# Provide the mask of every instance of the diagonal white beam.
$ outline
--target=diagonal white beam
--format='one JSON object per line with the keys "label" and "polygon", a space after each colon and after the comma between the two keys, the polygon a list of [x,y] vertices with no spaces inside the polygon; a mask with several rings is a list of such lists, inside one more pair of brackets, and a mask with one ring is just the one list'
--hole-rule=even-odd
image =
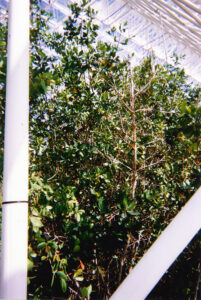
{"label": "diagonal white beam", "polygon": [[179,255],[189,243],[199,230],[201,227],[201,186],[193,196],[182,209],[159,237],[145,254],[136,266],[131,272],[112,296],[109,300],[120,300],[124,299],[129,300],[141,300],[145,299],[164,274]]}

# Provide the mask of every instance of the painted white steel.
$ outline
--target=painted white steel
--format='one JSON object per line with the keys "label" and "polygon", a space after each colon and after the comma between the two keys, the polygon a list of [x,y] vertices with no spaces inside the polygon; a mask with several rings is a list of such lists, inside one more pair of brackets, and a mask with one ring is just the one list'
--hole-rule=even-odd
{"label": "painted white steel", "polygon": [[164,231],[145,254],[136,266],[131,272],[112,296],[110,300],[142,300],[146,298],[157,283],[178,256],[184,249],[199,230],[201,227],[201,186],[198,190],[177,215]]}
{"label": "painted white steel", "polygon": [[27,240],[28,218],[27,214],[28,204],[19,201],[28,201],[28,114],[29,108],[28,104],[29,90],[29,0],[9,0],[8,43],[7,76],[6,89],[5,135],[4,148],[3,192],[2,227],[2,245],[0,277],[0,299],[26,299],[27,275]]}
{"label": "painted white steel", "polygon": [[2,238],[2,255],[1,262],[0,295],[0,299],[26,299],[27,291],[27,223],[28,213],[27,204],[23,203],[17,204],[11,204],[3,207]]}

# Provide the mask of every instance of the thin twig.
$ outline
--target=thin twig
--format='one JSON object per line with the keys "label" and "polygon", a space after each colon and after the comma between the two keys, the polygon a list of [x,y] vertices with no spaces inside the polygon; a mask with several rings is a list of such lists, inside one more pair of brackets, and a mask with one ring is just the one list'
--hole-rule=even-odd
{"label": "thin twig", "polygon": [[110,155],[105,154],[99,150],[97,148],[97,152],[103,156],[103,157],[108,159],[112,162],[114,163],[118,163],[124,166],[130,170],[132,171],[132,169],[128,166],[115,158],[108,156]]}
{"label": "thin twig", "polygon": [[154,75],[149,82],[140,89],[134,96],[135,97],[136,97],[140,94],[146,91],[150,86],[152,82],[155,77],[155,75]]}
{"label": "thin twig", "polygon": [[122,274],[123,267],[126,257],[127,250],[129,246],[130,242],[130,236],[128,236],[127,242],[124,248],[124,251],[120,261],[120,265],[119,272],[118,280],[119,284],[121,282]]}
{"label": "thin twig", "polygon": [[155,165],[160,164],[163,160],[164,162],[165,158],[162,158],[161,160],[146,166],[139,168],[138,171],[145,170],[143,169],[149,168]]}
{"label": "thin twig", "polygon": [[113,86],[116,92],[120,98],[120,100],[127,110],[131,112],[132,114],[134,112],[125,102],[123,99],[123,97],[120,93],[116,87],[115,83]]}
{"label": "thin twig", "polygon": [[148,112],[153,111],[153,108],[141,108],[143,109],[138,109],[134,111],[137,112],[142,112],[140,111],[144,112]]}
{"label": "thin twig", "polygon": [[46,180],[49,181],[53,179],[55,177],[57,177],[55,176],[59,173],[56,173],[51,177]]}
{"label": "thin twig", "polygon": [[135,107],[135,103],[134,88],[134,84],[132,72],[132,68],[130,68],[130,103],[132,111],[132,121],[133,139],[133,170],[132,189],[132,200],[134,197],[137,184],[137,137],[136,122]]}
{"label": "thin twig", "polygon": [[196,282],[196,286],[194,300],[198,300],[197,299],[199,288],[199,286],[201,274],[201,270],[200,261],[198,264],[198,277]]}
{"label": "thin twig", "polygon": [[79,299],[83,299],[82,298],[75,290],[70,287],[68,287],[71,292],[79,297]]}

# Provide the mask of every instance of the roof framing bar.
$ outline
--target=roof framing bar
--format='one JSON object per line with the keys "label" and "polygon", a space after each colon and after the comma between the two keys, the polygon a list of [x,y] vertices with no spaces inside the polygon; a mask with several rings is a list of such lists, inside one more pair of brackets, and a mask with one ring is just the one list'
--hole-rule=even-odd
{"label": "roof framing bar", "polygon": [[171,7],[168,3],[164,4],[165,3],[158,1],[160,0],[154,0],[154,2],[156,2],[161,6],[166,7],[171,11],[173,11],[179,16],[177,17],[181,16],[186,19],[190,22],[192,23],[200,29],[201,22],[197,17],[195,22],[195,17],[192,13],[189,18],[189,13],[184,13],[180,10],[177,9],[172,6]]}
{"label": "roof framing bar", "polygon": [[[174,23],[173,22],[172,24],[173,20],[167,16],[167,14],[163,15],[163,17],[164,18],[174,26],[179,27],[179,31],[183,30],[182,31],[186,33],[184,34],[190,34],[192,33],[194,36],[201,38],[201,35],[195,31],[190,29],[191,28],[181,28],[180,25],[178,25]],[[149,6],[152,10],[153,8],[150,4],[150,2],[146,0],[141,0],[145,3],[147,4],[145,5],[149,5]],[[159,9],[158,11],[158,7],[156,7],[156,6],[153,2],[153,5],[156,10],[155,12],[158,13]],[[193,37],[191,34],[191,39]],[[140,0],[136,0],[138,1]],[[182,25],[184,25],[183,23]],[[190,32],[188,32],[189,30]],[[146,7],[145,8],[146,10]],[[152,13],[153,15],[153,12]]]}
{"label": "roof framing bar", "polygon": [[[167,19],[165,20],[163,19],[162,21],[165,25],[166,23],[166,28],[169,32],[169,28],[170,29],[177,34],[177,39],[180,38],[181,40],[181,33],[182,31],[184,35],[182,38],[186,40],[189,46],[189,38],[191,41],[191,45],[193,40],[195,43],[195,49],[193,50],[197,50],[198,41],[197,38],[198,37],[194,38],[191,33],[188,32],[180,26],[174,23],[172,23],[172,21]],[[140,3],[138,3],[138,8],[141,9],[141,5],[148,13],[148,15],[144,12],[146,11],[142,11],[142,14],[146,14],[146,16],[150,19],[156,24],[156,22],[160,24],[161,24],[161,18],[157,16],[159,15],[154,14],[153,16],[153,7],[149,5],[150,4],[144,1],[146,0],[141,0]],[[148,5],[150,9],[147,8],[147,4]],[[178,31],[174,29],[176,29],[177,27]],[[144,5],[141,3],[144,2]],[[138,0],[137,0],[137,2],[140,1]],[[185,38],[188,37],[188,39]]]}
{"label": "roof framing bar", "polygon": [[[185,0],[180,0],[180,2],[187,6],[196,12],[200,14],[201,14],[201,9],[200,9],[191,2],[193,1],[189,2]],[[174,0],[173,0],[174,2],[176,1]]]}
{"label": "roof framing bar", "polygon": [[[159,8],[163,10],[161,11],[165,11],[165,15],[167,15],[166,12],[174,19],[182,25],[183,25],[188,28],[188,29],[194,33],[198,33],[197,32],[196,30],[196,32],[193,30],[195,29],[191,27],[179,18],[179,16],[175,15],[176,14],[172,12],[172,9],[168,9],[170,8],[163,6],[165,5],[161,5],[161,3],[157,0],[153,0]],[[196,29],[200,31],[200,25],[199,27],[198,25],[199,29]],[[201,26],[201,21],[200,24]]]}
{"label": "roof framing bar", "polygon": [[[181,41],[183,43],[187,45],[185,46],[192,48],[193,50],[194,51],[199,53],[200,55],[200,52],[197,47],[198,45],[198,40],[193,38],[193,37],[188,35],[183,29],[178,26],[174,24],[172,25],[174,26],[170,26],[170,24],[164,20],[163,21],[164,26],[165,24],[166,29],[169,33],[170,35],[174,35],[176,39]],[[144,15],[154,24],[156,24],[156,22],[160,24],[160,20],[155,14],[153,17],[153,12],[150,10],[140,2],[140,3],[141,4],[135,3],[135,7],[136,5],[143,16]],[[184,33],[184,36],[181,38],[180,30],[181,31]],[[176,30],[175,27],[179,27],[179,31]],[[132,6],[132,4],[131,7],[132,9],[137,9],[133,7]],[[189,39],[191,40],[191,44],[189,44]],[[142,10],[142,6],[145,9],[145,10]],[[146,9],[147,13],[145,12]],[[184,37],[187,36],[188,38]],[[133,3],[132,0],[131,3]],[[151,7],[150,7],[151,9],[153,8]]]}
{"label": "roof framing bar", "polygon": [[[201,25],[201,21],[186,8],[186,7],[176,0],[173,0],[174,4],[175,3],[189,15]],[[200,13],[201,15],[201,10]]]}

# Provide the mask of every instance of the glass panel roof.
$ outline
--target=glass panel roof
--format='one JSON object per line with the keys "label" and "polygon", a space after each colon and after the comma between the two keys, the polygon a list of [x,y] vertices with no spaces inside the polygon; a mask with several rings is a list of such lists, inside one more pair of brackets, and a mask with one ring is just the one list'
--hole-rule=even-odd
{"label": "glass panel roof", "polygon": [[[99,36],[102,38],[110,40],[110,38],[107,34],[108,29],[114,26],[118,28],[120,24],[127,22],[127,31],[120,34],[129,39],[128,45],[121,49],[120,56],[126,56],[134,52],[135,54],[131,61],[136,64],[145,56],[154,52],[159,61],[171,63],[172,61],[171,57],[174,52],[179,56],[185,55],[185,59],[181,60],[181,64],[185,69],[186,73],[190,75],[195,81],[201,82],[201,0],[92,0],[90,3],[98,13],[96,19],[100,26]],[[68,0],[41,0],[41,7],[52,12],[54,19],[52,26],[53,30],[61,28],[62,21],[70,14],[67,5],[74,1]],[[8,0],[0,0],[0,7],[1,19],[3,16],[7,6]]]}

